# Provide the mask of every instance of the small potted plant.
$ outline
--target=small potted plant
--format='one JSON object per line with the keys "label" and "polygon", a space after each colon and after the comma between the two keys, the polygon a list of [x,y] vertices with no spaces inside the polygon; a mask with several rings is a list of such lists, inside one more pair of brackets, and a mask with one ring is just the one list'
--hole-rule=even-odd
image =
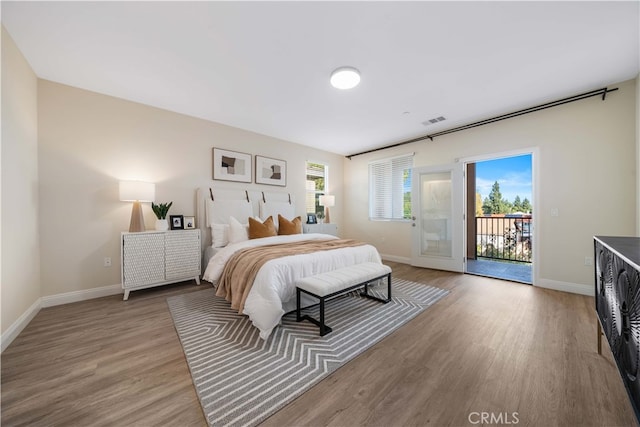
{"label": "small potted plant", "polygon": [[157,218],[156,224],[155,225],[155,229],[159,231],[165,231],[169,229],[169,225],[166,219],[167,214],[173,202],[156,204],[152,202],[151,206],[153,211]]}
{"label": "small potted plant", "polygon": [[318,212],[317,212],[316,216],[319,224],[322,224],[325,216],[324,213],[325,212],[320,211]]}

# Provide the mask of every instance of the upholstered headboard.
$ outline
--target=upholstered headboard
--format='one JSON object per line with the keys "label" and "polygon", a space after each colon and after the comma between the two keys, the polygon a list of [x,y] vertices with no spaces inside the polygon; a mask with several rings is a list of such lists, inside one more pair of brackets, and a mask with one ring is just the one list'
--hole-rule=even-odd
{"label": "upholstered headboard", "polygon": [[202,243],[203,249],[212,245],[211,230],[209,224],[214,223],[227,224],[229,216],[234,216],[242,220],[244,216],[260,217],[264,220],[271,214],[276,222],[278,213],[290,220],[297,215],[295,202],[290,194],[285,192],[265,192],[253,190],[245,190],[225,188],[210,188],[198,188],[196,194],[196,223],[202,234]]}

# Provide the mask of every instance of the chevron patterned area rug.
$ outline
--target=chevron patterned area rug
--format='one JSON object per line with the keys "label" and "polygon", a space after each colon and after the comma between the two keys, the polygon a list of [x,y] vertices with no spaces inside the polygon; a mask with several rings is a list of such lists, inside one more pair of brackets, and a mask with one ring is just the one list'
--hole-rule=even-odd
{"label": "chevron patterned area rug", "polygon": [[[319,337],[319,327],[307,321],[297,323],[293,312],[282,317],[281,326],[277,327],[267,341],[261,340],[248,318],[237,314],[224,299],[215,296],[213,289],[169,297],[167,301],[189,365],[195,387],[210,426],[252,426],[258,424],[347,362],[401,326],[446,295],[449,291],[399,279],[392,279],[392,302],[385,304],[361,297],[356,291],[327,302],[326,321],[334,331],[323,337]],[[303,311],[318,319],[317,306]],[[386,295],[385,285],[372,288],[381,296]]]}

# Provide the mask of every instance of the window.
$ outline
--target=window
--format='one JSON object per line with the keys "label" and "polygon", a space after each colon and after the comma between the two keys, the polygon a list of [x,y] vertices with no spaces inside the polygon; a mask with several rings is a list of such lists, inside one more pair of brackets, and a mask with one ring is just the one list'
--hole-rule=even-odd
{"label": "window", "polygon": [[319,196],[324,194],[327,190],[328,186],[328,169],[327,165],[311,162],[306,162],[306,209],[307,213],[314,213],[323,212],[323,208],[319,204]]}
{"label": "window", "polygon": [[369,199],[369,215],[371,220],[407,220],[411,218],[411,197],[413,154],[373,162],[369,163],[369,184],[370,188]]}

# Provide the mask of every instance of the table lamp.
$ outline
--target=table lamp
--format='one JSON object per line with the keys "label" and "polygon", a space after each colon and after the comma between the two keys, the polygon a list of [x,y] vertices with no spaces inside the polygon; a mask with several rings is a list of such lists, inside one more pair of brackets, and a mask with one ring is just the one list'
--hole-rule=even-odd
{"label": "table lamp", "polygon": [[121,181],[119,184],[119,193],[121,201],[132,201],[133,203],[129,232],[140,232],[145,231],[145,225],[141,206],[141,202],[152,202],[155,198],[155,184],[137,181]]}
{"label": "table lamp", "polygon": [[319,197],[319,205],[321,205],[325,207],[325,223],[330,223],[330,216],[329,207],[331,207],[335,206],[335,196],[333,195],[322,195],[320,196]]}

